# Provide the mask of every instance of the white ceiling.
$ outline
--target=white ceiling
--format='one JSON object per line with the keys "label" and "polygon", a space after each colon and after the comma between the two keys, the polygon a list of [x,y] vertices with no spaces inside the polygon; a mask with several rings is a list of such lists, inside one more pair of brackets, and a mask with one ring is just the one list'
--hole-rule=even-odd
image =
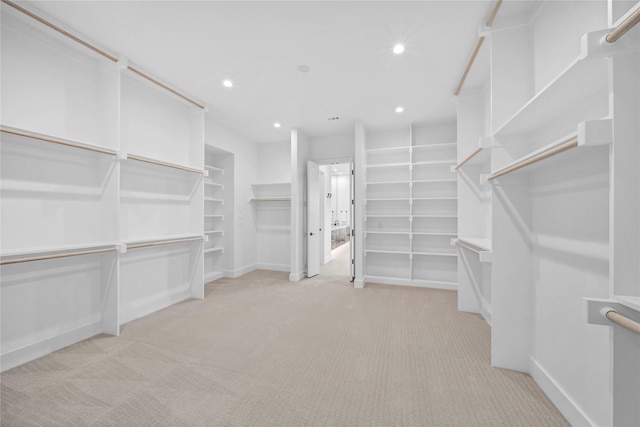
{"label": "white ceiling", "polygon": [[[288,140],[290,128],[297,127],[310,137],[351,132],[355,120],[362,119],[368,129],[392,128],[411,123],[442,123],[455,121],[455,99],[452,94],[477,39],[480,24],[485,21],[495,2],[491,0],[463,1],[442,1],[40,1],[31,1],[32,9],[39,10],[157,77],[170,83],[207,104],[217,121],[259,143]],[[404,43],[407,50],[401,55],[394,55],[391,48],[397,43]],[[221,86],[222,79],[231,79],[235,86],[230,89]],[[298,72],[298,65],[310,66],[309,73]],[[399,104],[405,108],[403,115],[393,112]],[[272,126],[276,121],[283,125],[279,130]],[[337,115],[341,120],[326,120]]]}

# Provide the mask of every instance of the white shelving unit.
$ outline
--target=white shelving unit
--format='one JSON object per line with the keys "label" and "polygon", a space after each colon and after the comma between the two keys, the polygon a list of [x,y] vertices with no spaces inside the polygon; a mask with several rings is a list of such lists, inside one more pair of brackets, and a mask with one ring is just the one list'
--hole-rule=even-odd
{"label": "white shelving unit", "polygon": [[453,289],[456,285],[456,255],[450,240],[457,235],[457,207],[455,179],[449,168],[455,163],[456,144],[447,141],[455,140],[455,132],[440,129],[418,128],[415,132],[410,128],[404,131],[389,132],[367,135],[365,155],[366,174],[365,187],[365,257],[366,281],[371,282]]}
{"label": "white shelving unit", "polygon": [[229,158],[230,154],[210,145],[205,145],[205,164],[206,176],[204,182],[204,213],[205,243],[204,258],[205,284],[223,277],[225,240],[229,233],[225,234],[226,226],[225,217],[226,209],[233,205],[232,201],[226,199],[232,191],[227,191],[226,181],[231,179],[232,174],[226,173],[225,167]]}
{"label": "white shelving unit", "polygon": [[[492,365],[530,373],[572,425],[634,425],[640,421],[637,409],[639,375],[636,364],[640,354],[636,336],[620,327],[603,328],[587,324],[614,325],[599,313],[607,305],[633,319],[640,319],[638,308],[640,271],[636,265],[640,253],[639,154],[640,81],[638,74],[640,35],[636,28],[613,45],[601,41],[618,18],[630,13],[631,2],[613,1],[609,4],[593,2],[566,4],[544,1],[521,25],[486,34],[487,69],[475,70],[481,78],[469,78],[478,84],[466,86],[458,100],[458,161],[457,170],[459,206],[459,310],[481,313],[492,326]],[[589,378],[588,382],[577,382],[575,378]]]}
{"label": "white shelving unit", "polygon": [[127,62],[102,50],[101,54],[82,45],[2,3],[2,73],[1,174],[2,320],[2,370],[7,369],[99,333],[118,335],[121,324],[190,297],[203,298],[203,148],[204,110],[134,72]]}

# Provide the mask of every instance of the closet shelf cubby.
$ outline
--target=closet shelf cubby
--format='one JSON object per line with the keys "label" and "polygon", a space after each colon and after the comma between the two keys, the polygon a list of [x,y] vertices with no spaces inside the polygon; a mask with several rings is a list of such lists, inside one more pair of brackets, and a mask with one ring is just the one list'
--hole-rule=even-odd
{"label": "closet shelf cubby", "polygon": [[563,115],[567,110],[579,105],[582,101],[599,92],[605,100],[608,95],[607,87],[608,79],[608,70],[607,61],[603,58],[592,58],[581,55],[572,61],[568,67],[536,94],[494,132],[494,136],[499,139],[509,135],[520,135],[529,133],[546,124],[552,122],[559,116]]}
{"label": "closet shelf cubby", "polygon": [[567,135],[539,149],[518,158],[512,162],[499,168],[491,173],[487,179],[491,180],[529,166],[561,153],[577,147],[591,147],[611,144],[613,140],[613,129],[611,119],[602,119],[583,122],[578,125],[578,130]]}

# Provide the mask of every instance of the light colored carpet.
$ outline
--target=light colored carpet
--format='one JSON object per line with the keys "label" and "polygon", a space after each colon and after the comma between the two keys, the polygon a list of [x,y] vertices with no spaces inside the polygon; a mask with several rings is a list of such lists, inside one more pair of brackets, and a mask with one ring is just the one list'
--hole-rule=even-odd
{"label": "light colored carpet", "polygon": [[[1,374],[2,397],[1,426],[63,425],[68,426],[215,426],[563,426],[568,424],[528,375],[490,368],[490,329],[479,316],[456,312],[456,292],[376,285],[357,290],[347,281],[348,265],[343,256],[322,269],[322,275],[296,283],[287,282],[287,273],[256,271],[236,280],[224,279],[208,285],[205,300],[189,300],[123,326],[121,337],[98,336]],[[348,252],[348,245],[341,246],[342,254]]]}

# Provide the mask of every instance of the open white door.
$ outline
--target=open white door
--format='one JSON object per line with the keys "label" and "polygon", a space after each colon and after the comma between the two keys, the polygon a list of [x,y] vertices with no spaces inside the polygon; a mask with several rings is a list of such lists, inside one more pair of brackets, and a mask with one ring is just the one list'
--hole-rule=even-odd
{"label": "open white door", "polygon": [[354,231],[355,219],[355,205],[354,201],[355,195],[355,180],[354,165],[353,161],[350,161],[350,190],[349,199],[350,207],[349,205],[350,217],[350,231],[349,235],[350,243],[350,276],[352,283],[355,278],[355,235]]}
{"label": "open white door", "polygon": [[311,161],[307,161],[307,277],[312,277],[320,273],[320,223],[319,221],[320,211],[319,166],[317,163]]}

